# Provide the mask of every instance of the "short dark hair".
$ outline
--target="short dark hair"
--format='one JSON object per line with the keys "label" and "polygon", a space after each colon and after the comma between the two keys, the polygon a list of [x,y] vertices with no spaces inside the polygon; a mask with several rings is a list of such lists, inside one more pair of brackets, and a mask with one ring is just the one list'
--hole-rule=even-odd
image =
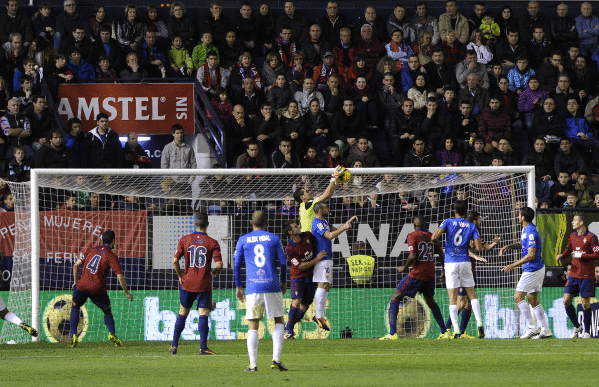
{"label": "short dark hair", "polygon": [[292,225],[294,224],[298,224],[298,222],[296,219],[293,219],[286,221],[283,226],[282,232],[284,236],[288,237],[289,235],[289,233],[292,229]]}
{"label": "short dark hair", "polygon": [[413,220],[414,227],[415,226],[417,225],[422,228],[426,228],[428,222],[427,222],[426,218],[422,215],[416,215]]}
{"label": "short dark hair", "polygon": [[113,243],[115,239],[115,232],[109,229],[104,232],[101,237],[103,245],[104,244],[109,245]]}
{"label": "short dark hair", "polygon": [[314,206],[314,213],[317,214],[321,211],[324,206],[326,206],[326,203],[318,201]]}
{"label": "short dark hair", "polygon": [[206,54],[206,58],[211,57],[209,56],[213,56],[218,57],[218,55],[216,51],[212,50],[211,50]]}
{"label": "short dark hair", "polygon": [[524,219],[527,222],[532,222],[535,216],[535,212],[532,208],[528,207],[524,207],[520,209],[520,214]]}
{"label": "short dark hair", "polygon": [[81,120],[80,119],[76,117],[73,117],[67,120],[67,126],[69,133],[72,129],[73,124],[77,124],[75,123],[81,124]]}
{"label": "short dark hair", "polygon": [[103,32],[107,32],[111,33],[112,31],[112,29],[110,25],[102,24],[99,29],[99,33]]}
{"label": "short dark hair", "polygon": [[209,226],[208,216],[205,212],[201,212],[196,214],[195,221],[195,226],[201,228],[201,229],[205,229]]}
{"label": "short dark hair", "polygon": [[470,222],[473,223],[480,218],[480,214],[476,211],[473,210],[469,211],[468,211],[465,219]]}
{"label": "short dark hair", "polygon": [[465,216],[467,212],[467,209],[468,205],[466,201],[462,200],[459,200],[454,203],[454,210],[458,216]]}
{"label": "short dark hair", "polygon": [[173,134],[178,130],[184,130],[184,129],[183,125],[179,124],[174,124],[171,129]]}
{"label": "short dark hair", "polygon": [[294,200],[298,203],[302,203],[303,202],[301,197],[304,195],[304,189],[302,188],[300,188],[296,190],[293,195]]}
{"label": "short dark hair", "polygon": [[101,112],[96,115],[96,121],[98,121],[104,118],[108,120],[109,118],[108,114],[104,112]]}

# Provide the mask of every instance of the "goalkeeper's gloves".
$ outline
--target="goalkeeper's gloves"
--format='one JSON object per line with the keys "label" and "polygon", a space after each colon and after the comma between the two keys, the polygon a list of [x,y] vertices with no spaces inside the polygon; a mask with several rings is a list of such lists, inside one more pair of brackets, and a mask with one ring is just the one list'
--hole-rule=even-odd
{"label": "goalkeeper's gloves", "polygon": [[341,166],[337,166],[333,172],[331,176],[337,178],[342,175],[343,171],[344,173],[345,168]]}

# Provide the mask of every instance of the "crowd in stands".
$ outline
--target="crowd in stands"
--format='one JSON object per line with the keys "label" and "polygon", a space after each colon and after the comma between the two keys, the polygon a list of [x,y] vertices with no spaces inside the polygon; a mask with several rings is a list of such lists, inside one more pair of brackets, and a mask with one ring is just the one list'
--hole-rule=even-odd
{"label": "crowd in stands", "polygon": [[[0,160],[11,181],[26,181],[30,167],[43,168],[80,166],[100,168],[142,166],[145,154],[131,133],[124,150],[115,131],[108,127],[108,115],[97,116],[98,127],[83,135],[79,119],[68,120],[66,134],[57,129],[39,87],[43,79],[55,95],[59,84],[95,82],[100,79],[196,78],[213,102],[208,118],[222,121],[226,137],[227,166],[239,168],[386,167],[529,165],[536,166],[536,193],[540,206],[593,206],[595,192],[599,192],[599,75],[599,18],[592,13],[592,4],[584,2],[578,10],[569,10],[566,2],[544,10],[533,0],[522,14],[514,14],[507,2],[497,14],[488,11],[484,2],[476,2],[472,10],[462,9],[455,0],[446,1],[446,13],[431,15],[424,0],[416,3],[413,9],[397,3],[389,14],[383,15],[370,5],[355,22],[344,17],[337,2],[329,1],[314,25],[290,1],[285,3],[284,14],[276,19],[265,1],[255,10],[249,2],[240,3],[238,15],[226,16],[219,0],[213,0],[202,18],[189,17],[182,2],[172,2],[167,20],[158,18],[158,8],[150,3],[144,11],[128,4],[119,20],[107,20],[104,6],[97,5],[89,21],[78,15],[76,0],[65,0],[64,11],[55,16],[46,2],[31,19],[14,0],[8,0],[0,15],[0,115]],[[183,141],[182,128],[172,130],[175,140],[164,149],[162,167],[196,168],[192,149]]]}

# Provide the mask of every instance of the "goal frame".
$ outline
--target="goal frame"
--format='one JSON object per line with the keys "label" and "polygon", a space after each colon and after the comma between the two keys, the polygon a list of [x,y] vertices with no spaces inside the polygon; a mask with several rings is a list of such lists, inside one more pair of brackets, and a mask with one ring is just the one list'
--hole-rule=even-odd
{"label": "goal frame", "polygon": [[[332,173],[333,169],[326,168],[320,169],[309,169],[303,168],[282,170],[269,168],[270,169],[65,169],[32,169],[30,175],[31,196],[30,200],[31,210],[31,258],[32,326],[39,331],[40,327],[40,263],[41,239],[39,200],[39,195],[33,193],[39,192],[39,177],[45,175],[82,176],[96,176],[101,175],[124,176],[213,176],[217,175],[226,176],[240,176],[249,175],[274,176],[284,174],[289,176],[312,175],[327,175]],[[535,209],[535,166],[505,166],[497,167],[489,166],[487,167],[442,167],[402,168],[350,168],[352,174],[356,176],[374,174],[421,174],[482,173],[518,173],[526,175],[527,185],[527,206]],[[35,342],[39,341],[39,336],[31,339]]]}

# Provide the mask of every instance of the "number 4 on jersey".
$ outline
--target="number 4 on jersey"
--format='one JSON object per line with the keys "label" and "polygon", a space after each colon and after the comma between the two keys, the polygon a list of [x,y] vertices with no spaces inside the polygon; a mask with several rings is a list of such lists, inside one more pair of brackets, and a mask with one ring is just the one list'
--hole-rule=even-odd
{"label": "number 4 on jersey", "polygon": [[88,263],[86,266],[87,270],[88,268],[92,274],[96,274],[98,269],[101,258],[102,258],[101,255],[95,255]]}

